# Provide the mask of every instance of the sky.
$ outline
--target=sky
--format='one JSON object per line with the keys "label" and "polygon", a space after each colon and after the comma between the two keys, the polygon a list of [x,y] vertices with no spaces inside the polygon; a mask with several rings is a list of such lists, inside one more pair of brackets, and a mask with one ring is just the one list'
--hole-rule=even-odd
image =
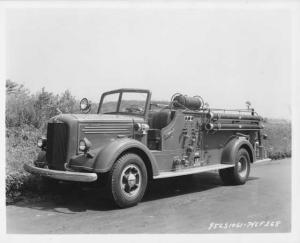
{"label": "sky", "polygon": [[214,108],[246,108],[245,102],[250,101],[259,114],[265,117],[291,119],[291,45],[292,35],[290,11],[283,9],[226,9],[212,8],[208,9],[184,7],[180,8],[145,8],[133,7],[121,8],[117,6],[109,8],[53,8],[33,9],[27,8],[11,9],[6,12],[6,73],[7,79],[23,84],[34,93],[45,87],[48,92],[61,93],[67,89],[78,98],[86,97],[95,102],[99,101],[101,93],[109,90],[121,88],[145,88],[151,90],[153,99],[160,100],[170,100],[171,96],[177,92],[191,96],[199,95]]}

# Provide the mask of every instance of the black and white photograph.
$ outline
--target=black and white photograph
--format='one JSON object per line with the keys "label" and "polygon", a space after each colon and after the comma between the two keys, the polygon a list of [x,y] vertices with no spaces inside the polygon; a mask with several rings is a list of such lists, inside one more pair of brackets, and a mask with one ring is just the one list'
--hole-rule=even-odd
{"label": "black and white photograph", "polygon": [[39,237],[42,241],[65,240],[61,237],[70,236],[69,240],[87,240],[86,235],[99,237],[97,241],[107,241],[113,236],[115,240],[142,241],[193,241],[234,242],[260,240],[268,242],[300,242],[299,234],[296,233],[299,183],[296,146],[299,121],[296,100],[299,89],[297,62],[299,67],[299,1],[162,1],[130,1],[14,1],[1,3],[1,36],[2,126],[3,205],[3,232],[6,241],[21,239],[30,242],[30,237]]}

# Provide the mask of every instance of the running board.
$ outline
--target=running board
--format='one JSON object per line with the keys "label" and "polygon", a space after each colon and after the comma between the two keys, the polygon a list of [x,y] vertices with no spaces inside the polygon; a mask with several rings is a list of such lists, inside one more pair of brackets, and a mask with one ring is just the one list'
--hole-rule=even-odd
{"label": "running board", "polygon": [[191,168],[178,170],[176,171],[164,172],[160,172],[157,176],[153,176],[153,179],[157,179],[173,177],[188,175],[193,174],[215,170],[223,169],[227,168],[234,167],[234,164],[215,164],[213,165],[206,166]]}
{"label": "running board", "polygon": [[264,162],[268,162],[272,160],[270,158],[266,158],[266,159],[257,160],[253,163],[256,164],[263,163]]}

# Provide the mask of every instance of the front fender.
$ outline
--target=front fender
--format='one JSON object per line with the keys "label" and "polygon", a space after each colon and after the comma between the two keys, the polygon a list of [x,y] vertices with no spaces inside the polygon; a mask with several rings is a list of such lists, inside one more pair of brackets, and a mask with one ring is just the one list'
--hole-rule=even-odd
{"label": "front fender", "polygon": [[123,139],[118,139],[113,141],[101,149],[97,155],[94,165],[94,171],[99,172],[105,172],[109,171],[114,163],[120,155],[124,152],[128,150],[134,149],[139,151],[146,155],[151,165],[152,170],[153,174],[154,175],[158,174],[158,170],[156,162],[156,160],[152,154],[146,146],[140,142],[136,140],[128,138],[121,138]]}
{"label": "front fender", "polygon": [[255,160],[255,156],[253,147],[249,141],[243,137],[236,137],[232,139],[225,145],[225,146],[222,153],[221,159],[221,163],[224,164],[231,164],[235,163],[236,156],[239,150],[239,149],[244,148],[247,150],[250,157],[251,162],[254,162]]}
{"label": "front fender", "polygon": [[145,163],[150,163],[153,175],[158,175],[158,170],[156,160],[152,154],[146,146],[140,142],[136,140],[128,138],[122,138],[112,141],[104,146],[90,151],[86,154],[83,154],[72,157],[68,165],[72,169],[81,169],[101,173],[107,172],[110,170],[114,163],[120,155],[128,150],[136,152],[143,155],[144,159],[146,159]]}

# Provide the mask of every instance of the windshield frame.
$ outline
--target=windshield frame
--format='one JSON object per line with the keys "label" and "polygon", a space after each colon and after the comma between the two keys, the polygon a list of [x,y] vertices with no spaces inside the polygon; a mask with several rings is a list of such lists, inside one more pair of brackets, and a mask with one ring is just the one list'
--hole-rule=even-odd
{"label": "windshield frame", "polygon": [[[143,117],[147,118],[149,110],[151,96],[151,92],[149,90],[141,89],[117,89],[119,90],[114,90],[106,92],[101,95],[101,97],[98,108],[97,114],[114,114],[125,115],[134,116]],[[136,113],[126,112],[120,112],[120,107],[122,99],[123,93],[142,93],[147,95],[145,103],[144,112],[140,114]],[[105,96],[112,94],[117,94],[115,93],[119,94],[118,100],[117,103],[117,107],[115,112],[110,112],[100,113],[101,109]]]}

